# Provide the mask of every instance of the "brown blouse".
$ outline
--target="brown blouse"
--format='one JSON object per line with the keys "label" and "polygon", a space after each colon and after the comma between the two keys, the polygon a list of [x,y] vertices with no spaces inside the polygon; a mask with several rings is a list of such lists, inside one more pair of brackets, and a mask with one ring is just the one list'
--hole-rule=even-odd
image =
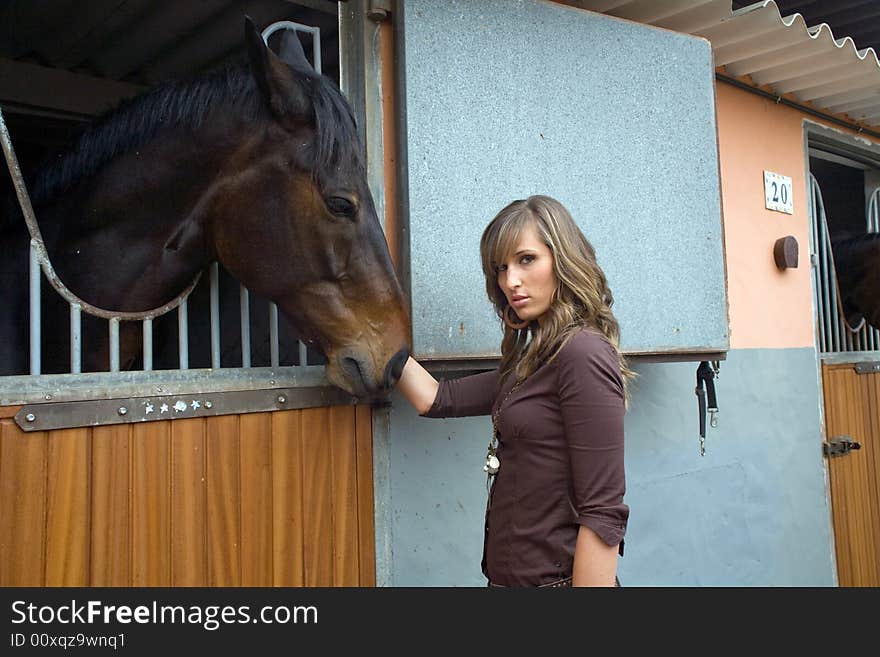
{"label": "brown blouse", "polygon": [[491,583],[509,586],[538,586],[571,576],[579,524],[589,527],[608,545],[619,545],[621,555],[629,511],[623,500],[625,489],[624,462],[624,402],[622,381],[615,349],[597,332],[585,330],[571,338],[551,362],[540,367],[505,400],[508,391],[513,387],[512,376],[501,385],[498,370],[450,380],[442,380],[436,397],[425,417],[460,417],[492,414],[502,402],[498,415],[499,435],[498,457],[501,464],[491,489],[487,506],[482,570]]}

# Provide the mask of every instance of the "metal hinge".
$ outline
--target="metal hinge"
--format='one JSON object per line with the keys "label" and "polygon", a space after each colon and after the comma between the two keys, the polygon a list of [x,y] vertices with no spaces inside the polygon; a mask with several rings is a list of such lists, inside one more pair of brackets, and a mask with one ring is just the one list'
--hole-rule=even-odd
{"label": "metal hinge", "polygon": [[861,449],[861,445],[848,436],[836,436],[823,443],[823,454],[828,457],[845,455],[851,451]]}
{"label": "metal hinge", "polygon": [[855,364],[855,369],[857,374],[867,374],[880,372],[880,362],[876,361],[867,361],[865,362],[860,362]]}
{"label": "metal hinge", "polygon": [[391,0],[370,0],[367,9],[367,17],[374,22],[381,22],[387,20],[392,11]]}

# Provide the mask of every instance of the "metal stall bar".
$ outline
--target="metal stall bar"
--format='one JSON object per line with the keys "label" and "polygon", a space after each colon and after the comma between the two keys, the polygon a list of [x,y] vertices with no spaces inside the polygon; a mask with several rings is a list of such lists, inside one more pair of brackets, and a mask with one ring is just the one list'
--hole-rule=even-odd
{"label": "metal stall bar", "polygon": [[240,315],[241,339],[242,367],[247,368],[251,366],[251,350],[250,327],[249,292],[244,285],[240,285]]}
{"label": "metal stall bar", "polygon": [[110,372],[120,372],[120,358],[119,335],[119,327],[120,321],[118,317],[109,318],[110,359]]}
{"label": "metal stall bar", "polygon": [[270,367],[278,367],[280,359],[279,354],[278,316],[278,312],[277,305],[273,302],[269,302],[269,327],[270,339]]}
{"label": "metal stall bar", "polygon": [[76,374],[81,373],[82,337],[81,328],[81,308],[76,304],[70,303],[70,363],[71,373]]}
{"label": "metal stall bar", "polygon": [[143,371],[151,371],[153,368],[153,345],[152,322],[152,318],[145,318],[142,323],[143,343]]}
{"label": "metal stall bar", "polygon": [[320,33],[320,27],[306,25],[290,21],[278,21],[266,27],[262,32],[263,39],[268,45],[268,40],[271,35],[278,30],[287,29],[297,32],[309,33],[312,37],[312,45],[313,67],[318,74],[322,73],[321,64]]}
{"label": "metal stall bar", "polygon": [[211,352],[212,368],[220,368],[220,320],[219,297],[219,267],[217,262],[213,262],[210,267],[210,308],[211,330]]}
{"label": "metal stall bar", "polygon": [[178,308],[178,339],[179,361],[179,369],[189,369],[188,329],[188,305],[185,298]]}
{"label": "metal stall bar", "polygon": [[[867,227],[867,231],[874,233],[880,232],[880,202],[880,188],[876,188],[869,197],[868,209],[866,221]],[[868,349],[873,351],[880,348],[880,329],[866,324],[866,329],[868,337]]]}
{"label": "metal stall bar", "polygon": [[41,307],[40,303],[41,267],[40,255],[35,240],[32,239],[30,245],[29,288],[30,332],[30,374],[35,375],[41,374]]}
{"label": "metal stall bar", "polygon": [[821,288],[820,292],[822,301],[822,320],[825,327],[825,339],[822,346],[825,353],[836,351],[836,343],[835,336],[836,322],[833,322],[830,284],[828,279],[829,263],[823,202],[817,180],[811,174],[811,180],[815,201],[814,207],[815,213],[815,221],[818,239],[817,240]]}
{"label": "metal stall bar", "polygon": [[810,184],[810,206],[809,206],[811,222],[810,231],[811,243],[811,254],[812,274],[814,282],[814,290],[816,302],[817,322],[817,328],[819,336],[819,352],[823,354],[826,350],[825,302],[824,298],[822,269],[819,265],[820,261],[820,242],[816,208],[817,202],[815,185],[811,179]]}

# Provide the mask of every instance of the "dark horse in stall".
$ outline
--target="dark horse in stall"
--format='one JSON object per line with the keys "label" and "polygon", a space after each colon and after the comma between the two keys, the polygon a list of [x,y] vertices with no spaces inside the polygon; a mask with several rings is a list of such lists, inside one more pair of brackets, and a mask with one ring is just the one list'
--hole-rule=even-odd
{"label": "dark horse in stall", "polygon": [[843,313],[849,325],[855,327],[859,325],[862,318],[872,327],[880,329],[880,233],[866,233],[834,242],[832,246],[835,268]]}
{"label": "dark horse in stall", "polygon": [[[118,311],[145,311],[168,303],[208,264],[216,260],[255,295],[274,301],[301,337],[326,355],[328,380],[359,398],[382,398],[395,385],[409,353],[410,326],[403,296],[366,181],[363,150],[350,107],[334,83],[313,71],[296,37],[283,39],[280,58],[266,46],[252,21],[245,20],[249,64],[233,65],[189,82],[177,82],[152,90],[124,105],[89,129],[67,154],[37,176],[31,187],[36,215],[55,271],[72,293],[100,308]],[[20,213],[0,225],[0,284],[7,307],[0,321],[0,374],[27,373],[27,233]],[[67,358],[66,307],[52,291],[54,311],[44,310],[43,324],[59,335],[43,355],[46,361]],[[131,362],[134,347],[123,339],[121,362]],[[91,353],[83,353],[83,371]]]}

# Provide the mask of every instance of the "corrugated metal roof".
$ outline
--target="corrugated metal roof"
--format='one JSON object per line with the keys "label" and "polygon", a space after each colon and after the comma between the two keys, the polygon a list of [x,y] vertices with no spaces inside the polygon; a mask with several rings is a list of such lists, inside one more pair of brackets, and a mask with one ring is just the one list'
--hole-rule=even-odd
{"label": "corrugated metal roof", "polygon": [[[876,0],[775,0],[782,16],[800,13],[808,25],[828,24],[838,37],[848,36],[855,41],[857,48],[861,49],[870,47],[880,54],[880,2]],[[733,8],[738,9],[754,4],[755,0],[733,0]]]}
{"label": "corrugated metal roof", "polygon": [[[593,11],[707,38],[711,42],[718,70],[775,94],[873,129],[880,127],[880,61],[874,47],[859,48],[845,30],[857,30],[860,37],[875,44],[880,31],[876,27],[880,13],[880,4],[875,0],[843,0],[832,2],[821,0],[768,0],[744,6],[730,0],[671,0],[660,2],[645,0],[581,0],[570,3]],[[790,12],[801,7],[805,13]]]}

